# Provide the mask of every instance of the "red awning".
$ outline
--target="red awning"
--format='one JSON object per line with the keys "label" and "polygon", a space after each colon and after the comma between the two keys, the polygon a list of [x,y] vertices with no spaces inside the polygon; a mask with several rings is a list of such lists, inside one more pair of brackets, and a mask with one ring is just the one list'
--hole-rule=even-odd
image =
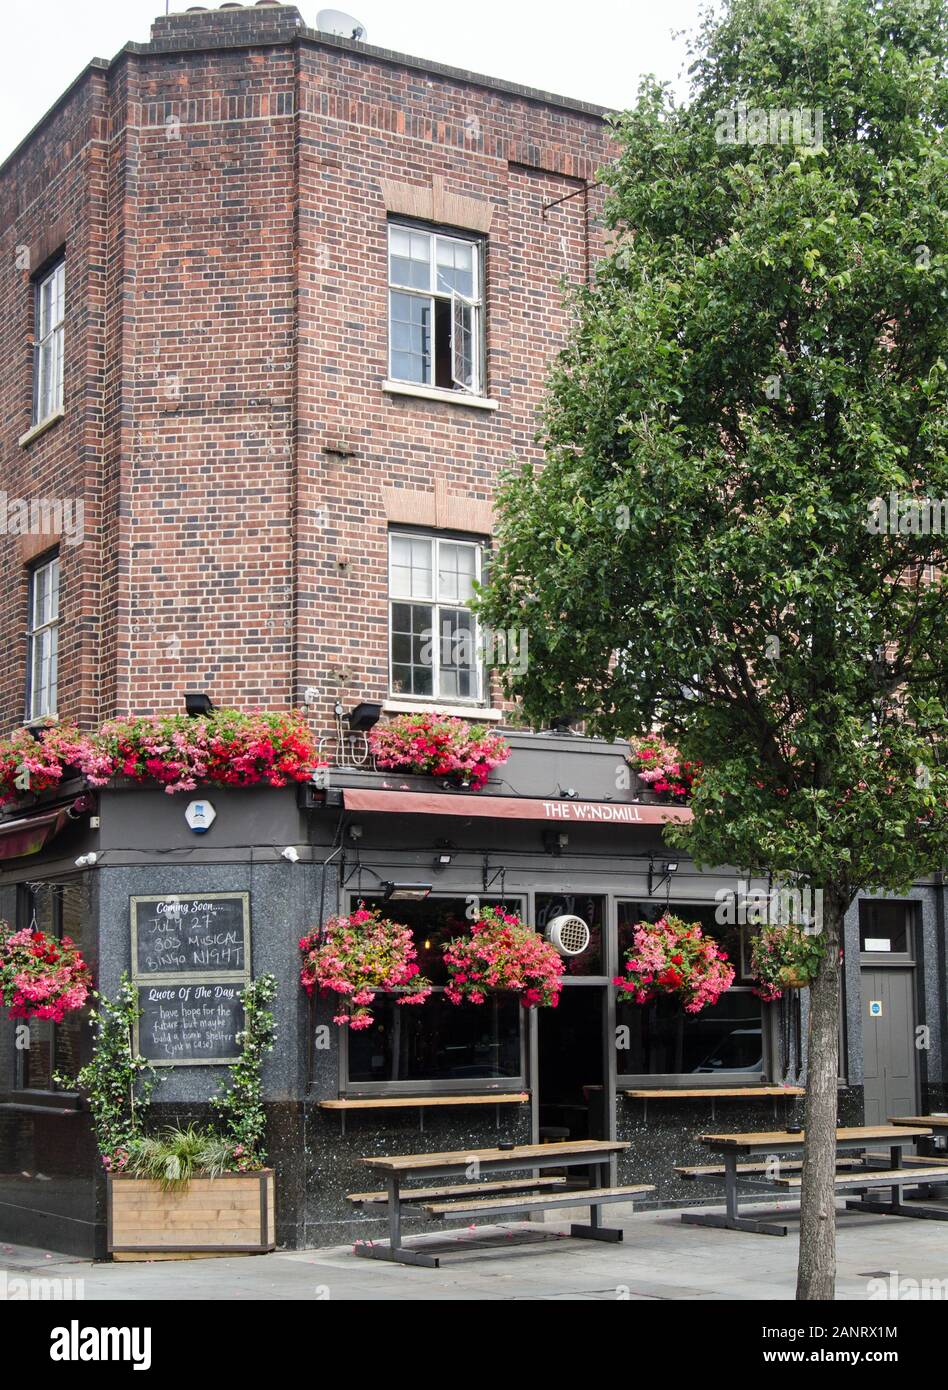
{"label": "red awning", "polygon": [[61,831],[67,820],[66,808],[56,810],[6,822],[0,821],[0,860],[16,859],[38,853],[45,845]]}
{"label": "red awning", "polygon": [[653,825],[671,821],[684,822],[693,819],[690,808],[621,802],[597,802],[409,792],[346,788],[342,791],[344,808],[352,811],[431,815],[450,815],[470,818],[534,820],[554,824],[583,824]]}

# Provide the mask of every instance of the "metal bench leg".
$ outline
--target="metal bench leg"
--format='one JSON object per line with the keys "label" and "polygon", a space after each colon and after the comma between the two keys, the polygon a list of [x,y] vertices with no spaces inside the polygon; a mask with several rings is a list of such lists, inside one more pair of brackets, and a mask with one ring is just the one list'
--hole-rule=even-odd
{"label": "metal bench leg", "polygon": [[788,1229],[786,1225],[763,1221],[750,1217],[740,1216],[738,1206],[737,1171],[738,1153],[724,1153],[725,1178],[725,1213],[682,1213],[681,1219],[684,1224],[745,1231],[751,1233],[786,1237]]}
{"label": "metal bench leg", "polygon": [[439,1259],[423,1252],[410,1249],[401,1243],[401,1213],[398,1175],[391,1175],[386,1177],[389,1233],[389,1246],[360,1244],[354,1247],[354,1253],[360,1257],[432,1268],[439,1268]]}
{"label": "metal bench leg", "polygon": [[[623,1240],[623,1231],[618,1228],[603,1227],[601,1223],[601,1207],[595,1203],[589,1203],[590,1220],[588,1225],[571,1224],[570,1233],[571,1237],[597,1240],[609,1243],[617,1243]],[[591,1185],[597,1187],[606,1187],[609,1170],[608,1165],[596,1165],[590,1169]]]}

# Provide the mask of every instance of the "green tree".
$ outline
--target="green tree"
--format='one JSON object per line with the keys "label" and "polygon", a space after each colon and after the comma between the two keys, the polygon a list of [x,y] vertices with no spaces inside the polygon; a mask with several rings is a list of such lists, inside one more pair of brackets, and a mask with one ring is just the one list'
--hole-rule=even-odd
{"label": "green tree", "polygon": [[734,0],[705,18],[694,44],[691,96],[680,108],[651,80],[642,85],[635,108],[615,120],[618,158],[604,173],[614,244],[593,285],[577,294],[573,338],[553,370],[542,434],[546,463],[508,477],[501,493],[498,553],[480,614],[494,628],[524,627],[529,633],[530,668],[509,685],[536,719],[580,707],[600,733],[635,734],[659,728],[707,766],[694,800],[695,821],[676,836],[700,864],[732,864],[822,892],[826,953],[811,991],[798,1298],[831,1298],[835,1280],[834,1174],[842,918],[859,890],[901,889],[944,863],[948,793],[948,630],[945,619],[948,514],[926,504],[948,498],[946,328],[948,324],[946,0]]}

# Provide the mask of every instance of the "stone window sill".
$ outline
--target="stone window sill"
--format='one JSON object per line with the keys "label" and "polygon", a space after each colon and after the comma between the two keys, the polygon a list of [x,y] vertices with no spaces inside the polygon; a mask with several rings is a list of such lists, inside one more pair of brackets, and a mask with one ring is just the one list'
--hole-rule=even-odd
{"label": "stone window sill", "polygon": [[386,379],[382,384],[383,391],[389,394],[406,396],[441,402],[457,406],[492,411],[499,409],[499,402],[485,397],[466,394],[462,392],[407,382],[401,382]]}
{"label": "stone window sill", "polygon": [[24,434],[18,440],[19,446],[25,446],[31,443],[62,419],[65,413],[64,408],[61,408],[49,415],[43,420],[36,423]]}
{"label": "stone window sill", "polygon": [[407,713],[432,713],[436,712],[458,717],[467,718],[479,723],[498,722],[503,719],[503,711],[498,709],[486,709],[464,704],[452,704],[440,702],[425,703],[420,701],[391,699],[383,702],[383,712],[388,714]]}

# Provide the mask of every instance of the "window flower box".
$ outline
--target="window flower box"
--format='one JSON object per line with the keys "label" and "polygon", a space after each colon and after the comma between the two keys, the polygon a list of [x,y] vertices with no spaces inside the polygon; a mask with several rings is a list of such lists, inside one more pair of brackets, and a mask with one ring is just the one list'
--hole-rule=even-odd
{"label": "window flower box", "polygon": [[478,724],[470,724],[465,720],[435,712],[401,715],[374,729],[368,735],[369,747],[378,767],[449,779],[460,787],[478,791],[484,787],[492,770],[508,760],[511,748],[503,737]]}

